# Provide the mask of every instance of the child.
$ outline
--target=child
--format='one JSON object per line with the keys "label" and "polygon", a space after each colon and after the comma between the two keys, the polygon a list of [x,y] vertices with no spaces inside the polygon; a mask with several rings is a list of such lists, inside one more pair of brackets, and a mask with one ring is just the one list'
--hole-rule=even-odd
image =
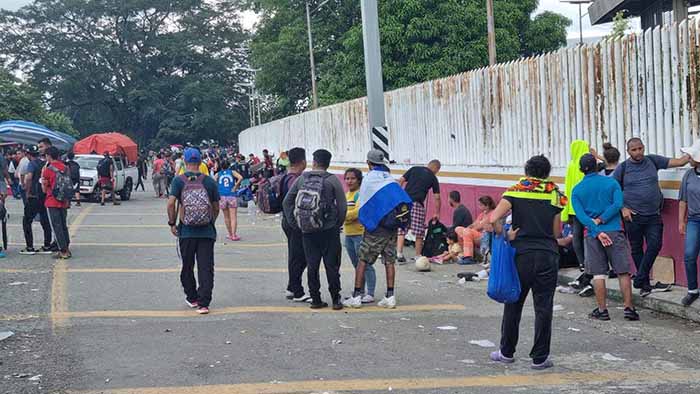
{"label": "child", "polygon": [[457,263],[463,254],[463,250],[458,241],[458,237],[455,231],[450,231],[447,235],[448,250],[440,255],[432,258],[431,262],[438,264]]}

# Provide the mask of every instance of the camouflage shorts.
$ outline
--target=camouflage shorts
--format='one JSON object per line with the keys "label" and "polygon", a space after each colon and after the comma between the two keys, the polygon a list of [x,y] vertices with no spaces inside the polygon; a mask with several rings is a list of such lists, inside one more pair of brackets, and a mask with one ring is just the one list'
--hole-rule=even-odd
{"label": "camouflage shorts", "polygon": [[380,255],[383,257],[383,263],[386,265],[391,264],[395,264],[396,260],[396,248],[397,236],[396,232],[392,232],[378,231],[379,232],[372,233],[366,232],[364,235],[359,248],[359,260],[371,265],[375,262]]}

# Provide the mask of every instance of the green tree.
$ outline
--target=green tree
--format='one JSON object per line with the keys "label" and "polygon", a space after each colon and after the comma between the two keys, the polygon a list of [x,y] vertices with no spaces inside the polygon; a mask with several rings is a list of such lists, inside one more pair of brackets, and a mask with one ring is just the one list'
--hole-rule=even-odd
{"label": "green tree", "polygon": [[626,11],[627,10],[622,10],[617,12],[613,19],[613,27],[610,33],[606,38],[613,39],[623,38],[630,27],[630,21],[625,17]]}
{"label": "green tree", "polygon": [[130,0],[114,1],[92,0],[38,0],[16,12],[0,11],[0,52],[9,68],[24,70],[33,85],[48,98],[47,103],[51,109],[69,116],[83,136],[95,132],[116,130],[128,133],[143,143],[155,138],[159,144],[206,139],[230,140],[247,125],[248,100],[239,84],[250,80],[249,75],[239,69],[247,66],[247,51],[243,46],[248,37],[238,23],[238,2],[191,0]]}
{"label": "green tree", "polygon": [[[486,29],[486,15],[483,0],[383,0],[379,3],[381,44],[385,89],[390,90],[488,65]],[[257,83],[262,92],[273,96],[280,106],[274,115],[282,116],[305,110],[309,107],[311,86],[305,20],[303,16],[303,1],[262,0],[253,2],[257,11],[263,14],[251,46],[253,63],[259,68]],[[315,36],[315,53],[319,73],[319,93],[321,104],[325,105],[365,96],[365,85],[362,32],[359,2],[337,1],[326,3],[312,23]],[[531,19],[531,15],[537,8],[539,0],[495,0],[495,19],[499,61],[503,62],[529,55],[557,49],[566,43],[566,28],[572,22],[563,16],[548,12]]]}

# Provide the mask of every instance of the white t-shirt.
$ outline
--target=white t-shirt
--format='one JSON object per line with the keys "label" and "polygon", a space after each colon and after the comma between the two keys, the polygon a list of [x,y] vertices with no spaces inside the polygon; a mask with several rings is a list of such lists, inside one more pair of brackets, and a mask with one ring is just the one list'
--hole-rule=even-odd
{"label": "white t-shirt", "polygon": [[27,168],[30,162],[30,160],[26,157],[22,157],[22,159],[20,160],[16,169],[16,173],[20,176],[24,176],[27,172]]}

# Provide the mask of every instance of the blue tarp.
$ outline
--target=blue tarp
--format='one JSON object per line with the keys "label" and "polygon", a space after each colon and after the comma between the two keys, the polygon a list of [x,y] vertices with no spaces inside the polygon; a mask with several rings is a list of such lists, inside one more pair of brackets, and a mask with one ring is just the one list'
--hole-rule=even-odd
{"label": "blue tarp", "polygon": [[33,145],[38,143],[38,141],[44,138],[49,138],[54,146],[62,150],[67,151],[71,150],[77,139],[64,133],[53,131],[41,125],[30,122],[12,120],[0,123],[0,137],[3,141],[19,143],[20,144]]}

